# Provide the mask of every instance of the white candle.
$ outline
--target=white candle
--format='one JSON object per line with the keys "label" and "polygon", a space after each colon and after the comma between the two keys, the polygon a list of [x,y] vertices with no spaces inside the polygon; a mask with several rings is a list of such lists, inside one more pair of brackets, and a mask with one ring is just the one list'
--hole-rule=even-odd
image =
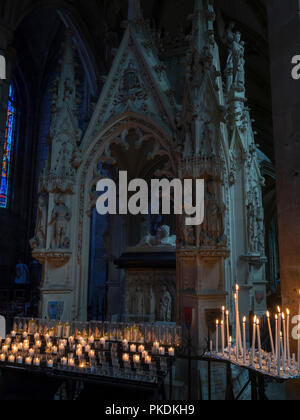
{"label": "white candle", "polygon": [[224,320],[222,320],[221,323],[221,333],[222,349],[222,353],[224,356],[225,346],[225,337],[224,324]]}
{"label": "white candle", "polygon": [[48,359],[47,366],[49,368],[53,368],[54,366],[54,362],[51,358],[49,361]]}
{"label": "white candle", "polygon": [[145,347],[142,345],[140,345],[138,349],[138,352],[142,354],[145,350]]}
{"label": "white candle", "polygon": [[257,320],[257,330],[258,342],[259,358],[259,366],[261,370],[262,368],[262,350],[261,343],[260,326],[260,322],[258,318]]}
{"label": "white candle", "polygon": [[285,315],[286,314],[282,313],[283,331],[283,344],[284,348],[283,349],[284,370],[284,372],[286,368],[287,352],[287,335],[286,324]]}
{"label": "white candle", "polygon": [[130,358],[129,354],[125,353],[126,354],[123,354],[122,358],[124,363],[129,363],[130,359]]}
{"label": "white candle", "polygon": [[245,316],[243,319],[243,362],[245,366],[246,364],[246,322],[247,320]]}
{"label": "white candle", "polygon": [[145,360],[145,363],[149,365],[150,365],[152,360],[151,356],[147,356]]}
{"label": "white candle", "polygon": [[171,346],[168,350],[168,353],[170,357],[174,357],[175,355],[175,349],[172,347]]}
{"label": "white candle", "polygon": [[241,325],[240,321],[239,306],[239,292],[240,288],[239,285],[236,285],[237,304],[237,320],[238,338],[238,350],[239,348],[242,352],[242,340]]}
{"label": "white candle", "polygon": [[235,322],[236,328],[236,352],[238,358],[239,348],[239,337],[238,320],[239,315],[238,312],[238,295],[236,292],[234,295],[235,307],[236,323]]}
{"label": "white candle", "polygon": [[27,357],[25,360],[26,365],[31,366],[32,364],[32,358],[31,357]]}
{"label": "white candle", "polygon": [[8,362],[10,363],[14,363],[15,361],[15,356],[14,355],[10,355],[8,358]]}
{"label": "white candle", "polygon": [[229,320],[229,312],[227,309],[226,314],[226,324],[227,340],[227,344],[229,348],[230,345],[230,335]]}
{"label": "white candle", "polygon": [[140,356],[138,355],[134,355],[133,360],[135,365],[136,364],[140,364]]}
{"label": "white candle", "polygon": [[74,358],[70,358],[69,357],[68,362],[69,367],[74,367],[75,365],[75,359]]}
{"label": "white candle", "polygon": [[0,360],[1,362],[5,362],[6,360],[6,353],[5,355],[4,353],[0,355]]}
{"label": "white candle", "polygon": [[271,327],[270,318],[270,314],[271,313],[267,312],[267,318],[269,331],[269,335],[271,344],[271,348],[274,359],[275,357],[275,351],[274,344],[273,335]]}
{"label": "white candle", "polygon": [[132,353],[136,353],[136,345],[134,344],[133,343],[130,347],[130,352]]}
{"label": "white candle", "polygon": [[41,362],[40,358],[36,357],[34,360],[34,366],[39,367],[40,366],[40,362]]}
{"label": "white candle", "polygon": [[290,311],[291,310],[287,309],[287,342],[287,349],[288,365],[290,369],[291,367],[291,358],[290,341]]}
{"label": "white candle", "polygon": [[278,316],[276,313],[275,318],[275,357],[277,361],[278,357],[278,347],[279,349],[278,343],[279,339],[278,332]]}
{"label": "white candle", "polygon": [[22,356],[18,356],[17,358],[17,362],[18,364],[22,364],[23,362],[23,357]]}
{"label": "white candle", "polygon": [[278,374],[280,377],[281,367],[281,343],[282,339],[281,324],[282,324],[281,311],[280,307],[278,307],[278,343],[277,362],[277,368]]}
{"label": "white candle", "polygon": [[159,354],[163,356],[165,355],[165,348],[164,347],[160,347],[159,350]]}
{"label": "white candle", "polygon": [[90,359],[94,359],[95,357],[95,351],[94,350],[90,350],[89,353],[89,357]]}
{"label": "white candle", "polygon": [[218,353],[219,345],[219,320],[217,320],[216,323],[216,353]]}
{"label": "white candle", "polygon": [[61,365],[63,366],[67,366],[68,361],[67,358],[63,357],[61,360]]}
{"label": "white candle", "polygon": [[257,318],[255,315],[253,323],[253,329],[252,346],[252,363],[254,366],[255,358],[256,342],[256,322]]}

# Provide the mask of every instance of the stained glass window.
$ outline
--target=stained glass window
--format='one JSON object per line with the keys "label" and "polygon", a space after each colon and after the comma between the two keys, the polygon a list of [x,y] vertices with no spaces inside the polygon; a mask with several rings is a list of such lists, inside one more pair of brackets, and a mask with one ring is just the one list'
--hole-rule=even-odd
{"label": "stained glass window", "polygon": [[2,166],[1,176],[0,195],[0,208],[7,208],[8,203],[9,191],[9,185],[12,155],[15,137],[16,115],[15,97],[15,93],[14,88],[10,84],[7,116],[5,135],[4,148]]}

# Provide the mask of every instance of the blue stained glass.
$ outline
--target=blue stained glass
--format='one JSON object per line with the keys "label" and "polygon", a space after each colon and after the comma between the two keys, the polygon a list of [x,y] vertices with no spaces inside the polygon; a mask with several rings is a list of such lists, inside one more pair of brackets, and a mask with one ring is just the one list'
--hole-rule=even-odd
{"label": "blue stained glass", "polygon": [[9,185],[10,171],[11,161],[15,135],[16,113],[15,102],[15,94],[12,84],[9,90],[9,96],[5,136],[3,156],[1,175],[0,194],[0,208],[7,208],[9,191]]}

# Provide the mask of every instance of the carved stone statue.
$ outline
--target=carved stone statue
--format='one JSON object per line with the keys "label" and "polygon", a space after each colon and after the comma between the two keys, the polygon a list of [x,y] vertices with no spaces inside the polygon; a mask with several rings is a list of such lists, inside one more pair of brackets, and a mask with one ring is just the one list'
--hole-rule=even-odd
{"label": "carved stone statue", "polygon": [[171,322],[172,320],[172,298],[166,287],[164,287],[161,295],[160,302],[160,321],[165,322]]}
{"label": "carved stone statue", "polygon": [[232,23],[227,30],[226,35],[226,40],[228,45],[229,51],[227,60],[225,73],[227,77],[227,93],[233,88],[241,92],[245,90],[245,60],[244,56],[245,52],[244,43],[241,39],[241,35],[240,32],[233,32],[234,24]]}
{"label": "carved stone statue", "polygon": [[36,223],[35,236],[30,242],[32,249],[44,249],[46,246],[46,235],[47,213],[47,203],[46,198],[42,195],[40,195],[39,198],[38,202],[37,219]]}
{"label": "carved stone statue", "polygon": [[51,219],[49,226],[52,226],[51,249],[68,249],[70,246],[70,240],[67,235],[68,231],[68,226],[72,216],[70,211],[61,198],[62,197],[58,197],[55,201],[55,205],[52,212]]}

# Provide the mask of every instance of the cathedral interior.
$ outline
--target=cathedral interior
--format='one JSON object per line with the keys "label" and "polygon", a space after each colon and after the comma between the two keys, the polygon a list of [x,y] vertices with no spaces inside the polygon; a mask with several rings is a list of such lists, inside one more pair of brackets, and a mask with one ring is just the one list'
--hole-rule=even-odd
{"label": "cathedral interior", "polygon": [[[299,157],[299,127],[297,84],[291,77],[291,57],[297,53],[300,12],[297,0],[114,0],[66,1],[0,0],[0,53],[6,59],[6,78],[0,81],[0,160],[2,164],[0,199],[0,312],[11,329],[15,317],[56,320],[64,323],[73,321],[126,322],[181,325],[184,333],[189,315],[189,338],[196,354],[202,354],[221,306],[234,310],[233,288],[239,283],[241,312],[262,316],[279,305],[297,311],[300,280]],[[201,227],[185,226],[179,215],[99,215],[96,210],[97,182],[103,178],[117,180],[120,171],[127,171],[129,180],[142,179],[149,185],[153,178],[205,179],[205,218]],[[205,364],[193,360],[192,385],[179,362],[173,394],[176,398],[192,386],[191,399],[199,399],[199,376],[203,385],[207,381]],[[219,366],[213,366],[214,399],[221,398],[226,374]],[[0,384],[16,394],[9,378],[3,377]],[[284,388],[284,395],[295,392],[294,386]],[[282,393],[270,388],[278,397]],[[234,372],[239,382],[241,374]]]}

